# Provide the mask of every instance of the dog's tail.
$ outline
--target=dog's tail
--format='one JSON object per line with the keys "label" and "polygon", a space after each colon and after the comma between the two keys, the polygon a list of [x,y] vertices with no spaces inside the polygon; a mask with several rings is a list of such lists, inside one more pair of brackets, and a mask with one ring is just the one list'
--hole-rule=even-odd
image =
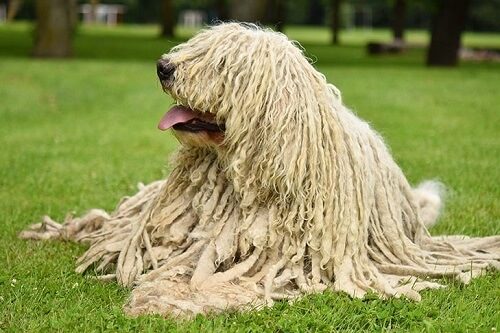
{"label": "dog's tail", "polygon": [[445,191],[444,185],[442,183],[435,181],[425,181],[420,184],[413,190],[420,210],[420,216],[422,221],[427,228],[431,227],[436,223],[441,212],[442,211]]}

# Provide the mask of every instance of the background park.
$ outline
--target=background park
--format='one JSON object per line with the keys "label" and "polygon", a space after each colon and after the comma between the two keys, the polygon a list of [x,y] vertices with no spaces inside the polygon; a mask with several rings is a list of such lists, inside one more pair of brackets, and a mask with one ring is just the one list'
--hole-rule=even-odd
{"label": "background park", "polygon": [[443,182],[448,188],[445,212],[432,234],[462,234],[482,236],[500,233],[500,0],[331,0],[228,0],[135,0],[78,2],[74,0],[0,0],[0,226],[0,331],[141,331],[264,331],[277,332],[352,331],[397,331],[494,332],[500,325],[500,274],[494,272],[465,286],[452,281],[447,289],[424,292],[421,303],[400,299],[380,300],[372,296],[360,301],[330,292],[306,297],[294,303],[279,302],[273,307],[257,312],[201,316],[185,323],[152,315],[129,319],[121,310],[129,292],[115,284],[95,281],[91,273],[81,276],[73,271],[75,260],[86,247],[62,242],[27,242],[17,239],[17,233],[46,214],[62,221],[67,213],[81,214],[93,206],[112,210],[122,194],[134,192],[138,182],[148,182],[168,175],[168,157],[178,146],[172,135],[157,131],[156,124],[173,100],[163,93],[156,76],[156,60],[173,46],[191,37],[204,24],[227,20],[252,21],[280,30],[301,44],[316,68],[343,92],[343,100],[355,113],[372,124],[385,138],[400,166],[413,184],[432,177]]}

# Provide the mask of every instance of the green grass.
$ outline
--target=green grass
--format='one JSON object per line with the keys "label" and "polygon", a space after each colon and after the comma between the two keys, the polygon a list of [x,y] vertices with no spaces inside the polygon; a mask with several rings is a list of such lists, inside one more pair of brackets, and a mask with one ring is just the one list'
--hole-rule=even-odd
{"label": "green grass", "polygon": [[[156,27],[83,28],[78,31],[75,48],[77,58],[70,60],[36,60],[29,58],[31,27],[26,24],[0,26],[0,259],[0,331],[180,331],[241,331],[305,332],[338,330],[365,331],[395,330],[400,331],[488,332],[500,326],[500,274],[492,273],[465,287],[452,282],[448,289],[424,292],[422,303],[394,299],[386,301],[376,299],[352,300],[345,295],[330,293],[305,297],[292,305],[281,303],[259,312],[198,317],[188,322],[177,322],[156,316],[126,317],[120,309],[130,291],[111,283],[105,284],[73,272],[75,259],[84,252],[85,246],[59,242],[28,242],[17,239],[16,234],[46,213],[60,220],[69,212],[82,213],[93,206],[112,209],[122,195],[134,192],[136,182],[146,182],[165,176],[167,158],[177,145],[171,136],[156,130],[156,123],[171,102],[162,92],[155,76],[155,60],[177,42],[156,39]],[[328,34],[325,29],[292,27],[288,33],[301,42],[319,70],[342,90],[345,102],[383,134],[410,181],[415,183],[423,179],[438,178],[450,188],[446,211],[439,225],[431,231],[435,234],[461,233],[480,236],[500,233],[500,124],[499,63],[466,63],[456,69],[428,69],[423,66],[424,50],[415,49],[403,55],[370,58],[364,54],[364,42],[372,39],[389,40],[387,31],[350,31],[343,34],[344,47],[332,47],[327,44]],[[465,40],[468,45],[500,46],[500,35],[467,34]],[[410,32],[410,41],[421,42],[427,39],[424,32]],[[187,37],[191,31],[181,31],[181,37]]]}

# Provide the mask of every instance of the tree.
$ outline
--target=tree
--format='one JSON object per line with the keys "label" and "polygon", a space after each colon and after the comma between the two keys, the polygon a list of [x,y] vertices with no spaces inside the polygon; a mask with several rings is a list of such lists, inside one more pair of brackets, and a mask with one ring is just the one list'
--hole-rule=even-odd
{"label": "tree", "polygon": [[433,20],[431,35],[431,41],[427,56],[427,66],[455,66],[458,62],[458,54],[460,46],[461,33],[464,29],[469,5],[469,0],[440,0],[435,14]]}
{"label": "tree", "polygon": [[230,18],[238,21],[247,22],[263,22],[265,18],[267,4],[267,0],[230,0]]}
{"label": "tree", "polygon": [[217,16],[218,20],[222,21],[226,21],[228,18],[227,5],[227,1],[225,0],[216,0],[215,3],[215,9],[217,13]]}
{"label": "tree", "polygon": [[286,18],[286,1],[284,0],[269,0],[270,4],[269,8],[271,9],[271,22],[273,25],[275,30],[282,32],[283,30]]}
{"label": "tree", "polygon": [[272,0],[270,1],[271,17],[271,22],[273,25],[275,30],[282,32],[285,24],[286,18],[286,1],[284,0]]}
{"label": "tree", "polygon": [[172,0],[162,0],[161,3],[161,36],[164,37],[172,37],[174,34],[174,13],[173,9]]}
{"label": "tree", "polygon": [[402,45],[405,42],[404,35],[406,12],[407,7],[406,0],[394,0],[393,9],[392,22],[393,40],[394,44]]}
{"label": "tree", "polygon": [[341,0],[331,0],[331,23],[332,39],[332,43],[336,45],[340,44],[339,36],[339,32],[341,25],[341,11],[340,13],[341,7]]}
{"label": "tree", "polygon": [[76,20],[76,0],[36,0],[35,6],[36,12],[36,18],[35,39],[33,55],[37,57],[68,57],[72,55],[73,51],[72,46],[72,42]]}
{"label": "tree", "polygon": [[8,3],[7,15],[6,20],[9,22],[13,21],[15,17],[19,11],[23,3],[23,1],[21,0],[10,0]]}

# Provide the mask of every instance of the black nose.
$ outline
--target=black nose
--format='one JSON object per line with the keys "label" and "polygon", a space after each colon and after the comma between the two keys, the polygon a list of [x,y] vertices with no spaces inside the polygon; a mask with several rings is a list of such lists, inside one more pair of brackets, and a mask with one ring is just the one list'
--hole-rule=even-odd
{"label": "black nose", "polygon": [[175,69],[174,65],[170,63],[167,59],[159,59],[157,63],[157,74],[160,80],[162,81],[166,81],[170,79],[174,73]]}

